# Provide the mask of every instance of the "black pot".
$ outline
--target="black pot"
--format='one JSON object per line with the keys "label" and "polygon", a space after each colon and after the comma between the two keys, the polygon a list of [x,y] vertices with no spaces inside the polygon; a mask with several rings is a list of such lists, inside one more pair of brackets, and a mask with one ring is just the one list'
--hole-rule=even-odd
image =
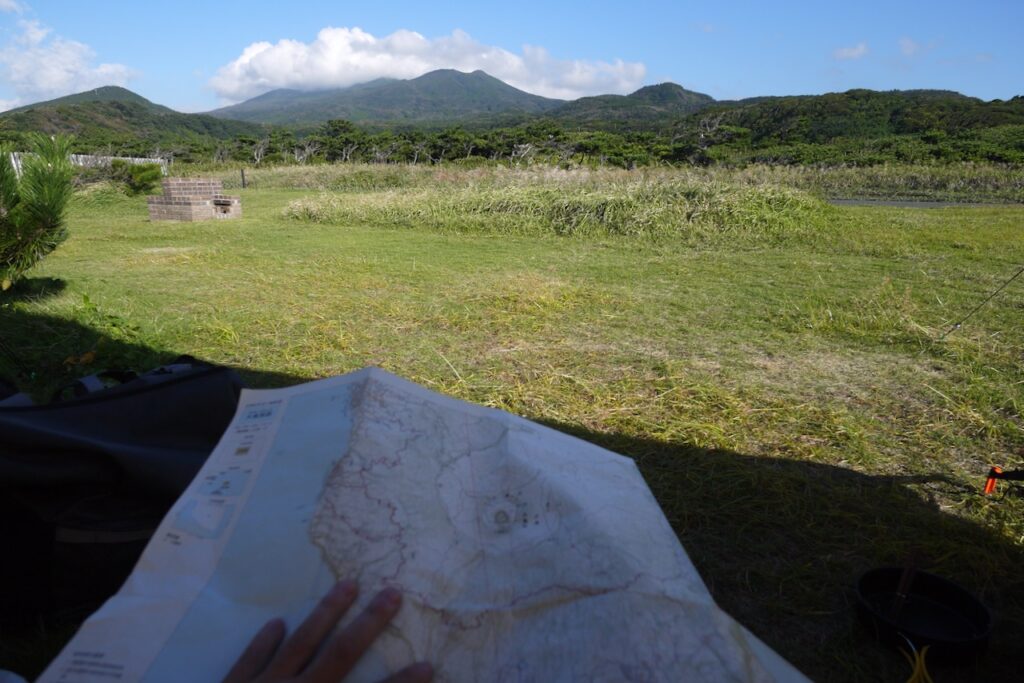
{"label": "black pot", "polygon": [[928,661],[967,662],[975,659],[987,649],[992,629],[992,614],[982,603],[964,588],[944,578],[922,571],[914,572],[903,599],[897,593],[905,569],[889,567],[869,570],[859,578],[856,589],[858,613],[862,621],[872,629],[881,642],[907,648],[907,639],[919,650],[929,645]]}

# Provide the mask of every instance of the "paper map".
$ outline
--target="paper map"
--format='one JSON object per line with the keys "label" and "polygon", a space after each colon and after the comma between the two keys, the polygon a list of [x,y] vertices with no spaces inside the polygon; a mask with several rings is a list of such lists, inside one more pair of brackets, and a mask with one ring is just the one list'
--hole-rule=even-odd
{"label": "paper map", "polygon": [[337,578],[355,577],[362,588],[354,615],[378,589],[395,585],[405,596],[401,612],[347,680],[375,681],[418,659],[433,662],[437,681],[804,681],[803,676],[717,608],[631,460],[512,415],[450,399],[373,368],[281,390],[244,391],[236,416],[202,470],[167,515],[123,589],[90,618],[40,680],[59,682],[220,680],[264,621],[282,615],[293,629]]}

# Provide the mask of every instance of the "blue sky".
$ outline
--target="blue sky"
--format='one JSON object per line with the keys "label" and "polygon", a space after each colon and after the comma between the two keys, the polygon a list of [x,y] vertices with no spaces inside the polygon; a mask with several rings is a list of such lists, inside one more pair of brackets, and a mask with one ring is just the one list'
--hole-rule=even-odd
{"label": "blue sky", "polygon": [[109,84],[126,86],[151,100],[182,111],[204,111],[279,87],[310,89],[344,86],[382,76],[409,78],[436,68],[481,69],[527,91],[567,99],[606,92],[627,93],[645,84],[672,81],[722,100],[762,95],[813,94],[862,87],[876,89],[943,88],[988,100],[1024,94],[1024,0],[933,1],[789,2],[555,2],[399,2],[178,0],[174,2],[35,0],[0,0],[0,110]]}

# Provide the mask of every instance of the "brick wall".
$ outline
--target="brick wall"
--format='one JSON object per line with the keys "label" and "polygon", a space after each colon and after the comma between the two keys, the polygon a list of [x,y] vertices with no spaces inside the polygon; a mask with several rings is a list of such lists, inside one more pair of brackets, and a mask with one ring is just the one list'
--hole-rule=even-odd
{"label": "brick wall", "polygon": [[184,198],[150,197],[148,200],[150,220],[167,220],[192,221],[210,219],[214,217],[212,199],[204,199],[196,197]]}
{"label": "brick wall", "polygon": [[154,221],[162,220],[191,221],[237,218],[241,216],[240,197],[223,195],[222,181],[212,179],[190,178],[167,178],[162,181],[163,195],[147,197],[150,219]]}
{"label": "brick wall", "polygon": [[165,178],[162,182],[164,196],[170,197],[191,196],[203,196],[207,197],[224,193],[221,180],[196,178]]}

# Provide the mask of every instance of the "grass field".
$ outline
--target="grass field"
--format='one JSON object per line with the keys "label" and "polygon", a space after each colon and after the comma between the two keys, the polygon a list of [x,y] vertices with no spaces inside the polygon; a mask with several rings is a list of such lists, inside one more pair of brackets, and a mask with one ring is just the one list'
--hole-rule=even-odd
{"label": "grass field", "polygon": [[[274,385],[325,377],[374,364],[442,392],[535,419],[633,457],[718,603],[815,680],[903,680],[910,671],[901,657],[876,646],[854,622],[851,587],[861,571],[919,554],[931,570],[966,584],[998,615],[992,654],[973,669],[932,670],[936,681],[1013,679],[1024,630],[1024,497],[983,498],[978,492],[990,465],[1021,466],[1024,455],[1024,281],[1017,281],[946,338],[947,329],[1024,264],[1024,207],[897,209],[829,206],[808,194],[755,179],[538,173],[499,175],[453,170],[449,179],[363,169],[362,181],[336,177],[308,185],[268,172],[242,193],[242,220],[193,224],[149,223],[144,200],[101,189],[80,193],[70,213],[71,238],[0,304],[0,329],[26,368],[19,378],[42,395],[65,378],[110,365],[146,368],[181,352],[237,367],[255,385]],[[0,374],[17,376],[20,368],[5,357]],[[90,350],[97,354],[90,368],[72,362]]]}

